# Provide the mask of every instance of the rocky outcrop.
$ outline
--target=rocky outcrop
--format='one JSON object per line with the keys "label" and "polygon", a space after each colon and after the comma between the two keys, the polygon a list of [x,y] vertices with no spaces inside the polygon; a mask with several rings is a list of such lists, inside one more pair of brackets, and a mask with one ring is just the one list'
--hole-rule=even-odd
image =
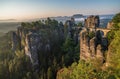
{"label": "rocky outcrop", "polygon": [[111,29],[113,25],[113,22],[111,20],[109,23],[108,21],[107,28],[107,29]]}
{"label": "rocky outcrop", "polygon": [[25,51],[26,55],[28,55],[30,57],[32,64],[33,65],[35,70],[38,71],[39,67],[38,53],[40,49],[39,48],[41,44],[40,45],[41,41],[40,43],[40,38],[41,36],[35,33],[31,33],[27,35],[26,36],[25,40],[25,44],[24,48],[25,46]]}
{"label": "rocky outcrop", "polygon": [[87,32],[85,31],[88,31],[84,28],[80,33],[80,59],[84,59],[85,60],[90,57],[89,48],[89,43],[88,42],[89,38],[87,36]]}
{"label": "rocky outcrop", "polygon": [[99,27],[100,19],[99,21],[99,16],[92,16],[94,15],[90,16],[86,19],[85,20],[85,27],[90,28],[94,28]]}
{"label": "rocky outcrop", "polygon": [[52,50],[50,49],[54,49],[56,44],[58,43],[62,43],[60,42],[63,41],[64,37],[63,27],[59,27],[54,29],[50,29],[46,28],[42,29],[24,28],[21,26],[20,28],[19,26],[16,32],[13,32],[13,38],[12,36],[13,41],[12,46],[14,51],[16,51],[18,48],[19,50],[18,45],[19,47],[20,45],[20,49],[24,50],[26,55],[29,56],[33,67],[36,72],[38,72],[40,70],[40,66],[38,65],[42,64],[40,63],[44,61],[45,64],[46,62],[46,66],[42,66],[45,67],[46,67],[48,63],[47,62],[48,60],[49,62],[53,60],[47,59],[51,57],[49,56],[52,56],[51,52]]}
{"label": "rocky outcrop", "polygon": [[[80,59],[87,60],[91,59],[95,59],[97,58],[101,60],[101,62],[104,62],[104,50],[105,52],[108,48],[108,42],[106,37],[104,37],[104,32],[101,30],[93,30],[98,28],[96,27],[99,27],[99,17],[97,16],[92,16],[88,17],[85,21],[85,27],[80,33]],[[93,36],[92,37],[91,39],[90,33],[93,34],[90,32],[94,32],[96,34]]]}
{"label": "rocky outcrop", "polygon": [[21,49],[21,45],[20,42],[17,41],[20,41],[20,37],[18,36],[16,32],[12,32],[12,49],[15,53],[15,50],[20,49]]}
{"label": "rocky outcrop", "polygon": [[75,23],[74,18],[71,18],[71,20],[67,20],[65,24],[66,24],[67,28],[67,36],[71,38],[73,37],[73,28],[75,25]]}
{"label": "rocky outcrop", "polygon": [[[106,31],[104,30],[107,28],[98,28],[99,26],[99,16],[92,16],[88,17],[85,21],[85,27],[81,27],[83,28],[81,29],[79,34],[80,44],[80,60],[84,60],[88,62],[90,61],[94,61],[92,62],[96,67],[97,65],[97,68],[101,67],[106,63],[105,52],[107,49],[108,51],[108,40],[107,40],[105,32],[108,33],[109,31],[110,30]],[[67,76],[71,74],[72,70],[73,69],[67,68],[68,69],[64,68],[62,69],[60,69],[57,74],[57,77],[55,78],[60,79],[64,79],[64,77],[61,77],[65,74],[67,74]],[[64,72],[66,73],[63,73]]]}
{"label": "rocky outcrop", "polygon": [[85,29],[81,31],[80,34],[80,59],[84,60],[88,61],[86,60],[98,58],[101,59],[101,62],[105,61],[104,60],[104,54],[103,56],[104,52],[105,50],[106,52],[108,45],[107,39],[103,37],[103,33],[101,33],[101,31],[96,32],[96,36],[95,36],[92,38],[91,39],[89,38],[87,29],[83,28]]}

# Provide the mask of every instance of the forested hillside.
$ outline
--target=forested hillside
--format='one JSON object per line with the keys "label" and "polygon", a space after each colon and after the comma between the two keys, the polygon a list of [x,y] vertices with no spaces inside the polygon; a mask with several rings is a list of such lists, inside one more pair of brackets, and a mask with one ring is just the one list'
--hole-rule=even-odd
{"label": "forested hillside", "polygon": [[[59,70],[63,67],[67,67],[73,63],[73,62],[77,62],[79,59],[79,42],[75,39],[74,34],[77,31],[71,29],[67,24],[63,25],[61,21],[59,24],[56,20],[51,20],[49,17],[47,20],[43,21],[38,21],[30,23],[21,23],[21,27],[18,27],[17,31],[8,32],[5,36],[0,37],[0,79],[43,79],[56,79],[56,75],[58,70]],[[29,48],[29,52],[26,52],[26,47],[28,47]],[[74,22],[73,25],[71,20],[71,26],[74,27],[75,27]],[[27,38],[28,40],[30,36],[30,41],[27,41]],[[32,47],[30,48],[29,47],[30,45]],[[34,48],[33,50],[32,48],[33,46]],[[43,45],[40,47],[38,46]],[[72,31],[71,33],[69,32]],[[36,46],[37,44],[37,48]]]}
{"label": "forested hillside", "polygon": [[109,44],[108,48],[108,52],[107,50],[105,55],[106,59],[106,61],[102,66],[101,63],[98,61],[96,60],[92,61],[94,60],[90,61],[92,60],[85,62],[87,61],[80,60],[79,63],[75,62],[70,66],[68,67],[66,67],[60,70],[57,75],[57,79],[120,79],[120,58],[119,60],[120,56],[120,13],[116,14],[112,20],[113,24],[112,29],[108,34],[107,36]]}
{"label": "forested hillside", "polygon": [[[120,14],[116,14],[112,20],[113,24],[112,29],[107,35],[108,43],[109,44],[108,49],[105,53],[105,59],[104,64],[102,64],[97,60],[92,60],[86,61],[79,59],[80,55],[80,46],[78,38],[78,35],[81,30],[80,28],[84,25],[81,24],[77,25],[74,22],[73,18],[65,23],[65,25],[63,25],[61,21],[59,24],[56,20],[51,20],[49,17],[47,20],[43,21],[38,21],[30,23],[21,23],[21,27],[18,28],[16,32],[14,31],[9,32],[5,34],[6,35],[0,37],[0,79],[57,79],[95,79],[119,79],[120,77],[120,61],[119,63],[120,53]],[[92,38],[94,33],[90,33],[88,36]]]}

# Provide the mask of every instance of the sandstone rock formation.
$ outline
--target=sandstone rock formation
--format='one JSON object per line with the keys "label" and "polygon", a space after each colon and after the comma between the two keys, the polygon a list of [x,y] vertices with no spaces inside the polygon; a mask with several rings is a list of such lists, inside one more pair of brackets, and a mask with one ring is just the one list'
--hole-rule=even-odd
{"label": "sandstone rock formation", "polygon": [[[106,37],[106,35],[110,30],[107,28],[111,28],[111,24],[110,23],[110,27],[104,28],[97,28],[99,27],[100,19],[99,21],[99,16],[92,16],[88,17],[85,21],[85,26],[81,28],[79,35],[80,45],[80,60],[84,60],[89,62],[90,61],[92,60],[93,62],[91,63],[95,64],[95,66],[99,67],[97,66],[102,67],[106,62],[105,55],[105,51],[108,50],[108,41]],[[73,69],[67,68],[68,69],[64,68],[62,69],[60,69],[57,74],[57,77],[55,78],[59,79],[63,79],[65,78],[60,76],[65,74],[63,73],[64,71],[67,75],[67,76],[71,74],[72,70]],[[110,63],[105,64],[107,65]],[[109,26],[109,23],[108,24]]]}
{"label": "sandstone rock formation", "polygon": [[67,25],[67,37],[68,35],[71,39],[73,36],[73,28],[75,25],[75,23],[74,18],[71,18],[71,20],[67,20],[65,24]]}
{"label": "sandstone rock formation", "polygon": [[100,19],[99,21],[99,16],[94,16],[93,15],[89,16],[86,20],[85,18],[85,27],[90,28],[94,28],[99,27]]}
{"label": "sandstone rock formation", "polygon": [[17,34],[14,32],[12,34],[12,49],[14,52],[17,48],[18,42],[19,41],[18,38]]}
{"label": "sandstone rock formation", "polygon": [[[27,29],[22,27],[18,27],[17,32],[13,32],[13,38],[12,36],[13,41],[11,42],[13,42],[12,49],[15,51],[20,48],[25,51],[25,54],[29,56],[32,64],[35,71],[38,72],[40,70],[39,66],[42,61],[43,61],[43,59],[46,64],[47,67],[47,65],[46,61],[48,60],[47,57],[50,56],[51,56],[51,49],[53,49],[53,48],[56,44],[61,42],[62,40],[63,42],[64,36],[63,27],[59,27],[55,29],[46,29],[48,28],[42,29],[37,29],[29,28],[31,29],[27,28]],[[44,58],[44,59],[41,58],[45,57]]]}
{"label": "sandstone rock formation", "polygon": [[107,28],[108,29],[112,28],[113,24],[114,23],[110,21],[109,23],[108,21]]}
{"label": "sandstone rock formation", "polygon": [[[80,33],[80,59],[86,60],[86,61],[90,59],[92,59],[99,58],[101,61],[102,63],[104,60],[104,51],[106,51],[108,46],[108,42],[106,38],[105,36],[104,38],[104,32],[101,30],[93,30],[98,28],[96,27],[99,27],[99,17],[97,16],[92,16],[88,17],[85,21],[85,26],[81,32]],[[95,34],[91,39],[91,36],[88,35],[92,32],[96,33]]]}

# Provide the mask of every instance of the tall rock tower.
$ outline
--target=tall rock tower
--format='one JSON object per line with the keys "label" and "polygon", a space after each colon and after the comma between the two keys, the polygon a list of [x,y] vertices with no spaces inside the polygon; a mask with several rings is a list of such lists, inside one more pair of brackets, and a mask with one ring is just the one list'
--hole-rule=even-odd
{"label": "tall rock tower", "polygon": [[100,19],[99,21],[99,16],[94,16],[93,15],[89,16],[86,20],[85,18],[85,27],[88,28],[94,28],[99,27]]}
{"label": "tall rock tower", "polygon": [[104,55],[103,55],[105,50],[107,50],[107,39],[103,38],[103,34],[102,31],[98,30],[97,32],[97,27],[99,27],[99,16],[89,16],[85,21],[85,26],[80,33],[80,59],[84,60],[88,61],[87,60],[91,59],[95,59],[97,58],[101,60],[101,63],[103,63],[104,59]]}

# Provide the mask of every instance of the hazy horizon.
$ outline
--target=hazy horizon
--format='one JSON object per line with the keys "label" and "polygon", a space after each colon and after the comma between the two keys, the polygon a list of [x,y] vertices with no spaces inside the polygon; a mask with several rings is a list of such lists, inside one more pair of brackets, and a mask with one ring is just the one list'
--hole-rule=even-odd
{"label": "hazy horizon", "polygon": [[21,20],[28,19],[43,18],[47,17],[62,16],[70,16],[74,14],[80,14],[89,15],[93,15],[110,14],[115,14],[119,12],[120,12],[119,3],[120,5],[120,0],[0,0],[0,20],[12,19]]}

